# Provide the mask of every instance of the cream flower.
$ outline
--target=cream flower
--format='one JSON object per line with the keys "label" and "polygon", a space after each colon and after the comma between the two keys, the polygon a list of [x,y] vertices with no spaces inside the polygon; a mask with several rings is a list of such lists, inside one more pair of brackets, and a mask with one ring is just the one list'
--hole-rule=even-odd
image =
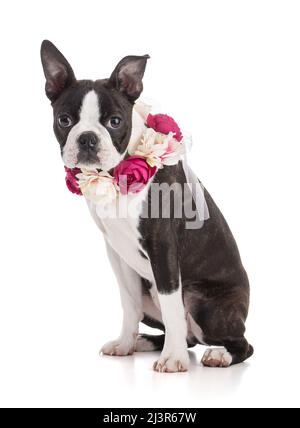
{"label": "cream flower", "polygon": [[137,112],[143,119],[145,123],[146,123],[148,115],[149,115],[152,109],[152,106],[144,102],[139,99],[139,100],[136,101],[134,105],[134,108]]}
{"label": "cream flower", "polygon": [[170,141],[166,151],[161,158],[162,164],[170,166],[175,165],[181,160],[182,155],[186,154],[185,153],[185,148],[184,144],[183,144],[174,139],[172,139],[171,143]]}
{"label": "cream flower", "polygon": [[141,142],[134,153],[136,156],[140,156],[145,157],[148,164],[153,167],[154,166],[160,168],[164,165],[174,165],[180,160],[181,156],[184,152],[184,147],[182,143],[174,139],[172,131],[167,135],[157,132],[151,128],[148,128],[144,133],[142,137]]}
{"label": "cream flower", "polygon": [[82,193],[86,198],[96,204],[107,204],[112,202],[116,199],[117,195],[117,191],[114,179],[109,173],[103,171],[99,172],[96,170],[90,170],[82,169],[82,173],[76,174],[79,181],[78,183]]}

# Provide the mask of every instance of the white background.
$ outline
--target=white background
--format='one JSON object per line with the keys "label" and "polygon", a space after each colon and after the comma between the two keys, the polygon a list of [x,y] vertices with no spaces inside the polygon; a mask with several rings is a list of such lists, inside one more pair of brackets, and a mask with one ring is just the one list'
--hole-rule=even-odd
{"label": "white background", "polygon": [[[0,371],[0,406],[83,406],[110,407],[167,406],[206,407],[299,406],[300,349],[299,344],[299,218],[300,8],[299,1],[195,1],[155,0],[99,1],[13,1],[0,3],[1,65],[0,69],[1,151],[1,200]],[[193,133],[194,145],[190,162],[222,210],[236,237],[252,286],[252,297],[247,336],[255,348],[255,356],[247,363],[224,370],[203,368],[199,363],[204,348],[199,347],[191,352],[191,371],[185,374],[157,374],[150,369],[157,354],[139,354],[125,358],[99,357],[98,351],[103,343],[118,336],[121,314],[117,285],[107,259],[101,234],[93,223],[83,199],[69,193],[64,184],[64,172],[57,143],[52,132],[52,111],[44,92],[44,81],[39,56],[40,42],[45,38],[52,40],[69,59],[78,78],[106,78],[120,59],[127,54],[150,54],[145,80],[145,96],[158,100],[162,111],[174,116],[183,129]]]}

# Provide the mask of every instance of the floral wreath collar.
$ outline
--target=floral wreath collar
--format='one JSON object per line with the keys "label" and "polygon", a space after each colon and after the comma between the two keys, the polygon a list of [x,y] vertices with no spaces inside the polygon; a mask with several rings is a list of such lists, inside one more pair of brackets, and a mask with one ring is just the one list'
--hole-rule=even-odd
{"label": "floral wreath collar", "polygon": [[170,166],[175,165],[181,160],[181,156],[186,153],[186,148],[180,128],[174,120],[169,116],[164,114],[148,115],[145,122],[147,128],[141,138],[140,142],[133,154],[120,162],[114,169],[112,175],[110,173],[103,171],[74,168],[65,167],[66,175],[66,185],[71,192],[78,195],[83,195],[89,200],[97,204],[112,202],[117,198],[119,193],[123,195],[134,194],[143,190],[149,181],[157,171],[166,165]]}

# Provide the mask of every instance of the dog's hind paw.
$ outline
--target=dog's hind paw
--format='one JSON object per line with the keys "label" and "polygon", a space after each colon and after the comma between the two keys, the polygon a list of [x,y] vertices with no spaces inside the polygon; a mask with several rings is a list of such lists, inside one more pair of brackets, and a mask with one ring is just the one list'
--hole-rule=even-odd
{"label": "dog's hind paw", "polygon": [[114,340],[116,341],[111,341],[106,343],[101,349],[99,353],[100,354],[112,356],[124,356],[131,355],[134,353],[134,349],[135,345],[134,343],[123,342],[119,340]]}
{"label": "dog's hind paw", "polygon": [[201,361],[204,366],[209,367],[218,367],[225,368],[230,366],[233,360],[231,354],[224,348],[213,348],[211,349],[207,349]]}

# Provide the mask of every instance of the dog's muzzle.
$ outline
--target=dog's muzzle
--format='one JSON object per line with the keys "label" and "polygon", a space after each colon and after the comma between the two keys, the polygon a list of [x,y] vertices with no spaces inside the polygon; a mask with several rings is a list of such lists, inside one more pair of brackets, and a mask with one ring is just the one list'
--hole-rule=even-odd
{"label": "dog's muzzle", "polygon": [[79,149],[83,151],[97,151],[99,143],[99,140],[97,136],[94,132],[85,132],[81,134],[78,139]]}
{"label": "dog's muzzle", "polygon": [[80,164],[85,164],[87,165],[100,163],[97,154],[99,150],[100,142],[99,138],[93,131],[88,131],[81,134],[77,139],[78,149],[77,162]]}

